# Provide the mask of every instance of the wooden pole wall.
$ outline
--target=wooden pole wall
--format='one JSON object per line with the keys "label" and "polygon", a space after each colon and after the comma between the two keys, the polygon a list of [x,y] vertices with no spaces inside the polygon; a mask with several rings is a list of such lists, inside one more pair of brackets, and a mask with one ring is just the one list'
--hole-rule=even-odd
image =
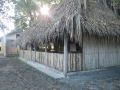
{"label": "wooden pole wall", "polygon": [[[47,52],[49,53],[43,52],[37,52],[36,50],[36,62],[44,65],[59,71],[63,72],[63,65],[64,67],[63,62],[64,58],[63,60],[64,55],[60,53],[51,53]],[[70,53],[69,52],[68,57],[67,64],[68,62],[67,69],[67,73],[70,72],[81,71],[81,65],[82,57],[82,53]],[[29,60],[30,60],[31,54],[30,56],[31,53],[30,52],[32,51],[24,50],[24,59]],[[35,62],[35,56],[34,58],[35,54],[34,56],[35,52],[33,50],[32,53],[32,61]],[[20,50],[19,54],[21,58],[22,56],[23,58],[23,50]]]}

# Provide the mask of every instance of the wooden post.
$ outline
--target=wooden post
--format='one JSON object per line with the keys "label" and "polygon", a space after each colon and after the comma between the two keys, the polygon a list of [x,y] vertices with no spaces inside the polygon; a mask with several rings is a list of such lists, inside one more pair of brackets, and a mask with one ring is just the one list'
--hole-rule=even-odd
{"label": "wooden post", "polygon": [[63,66],[64,64],[63,69],[65,70],[63,70],[65,78],[67,77],[67,70],[68,58],[68,39],[66,34],[64,34],[64,59],[63,63],[64,61]]}
{"label": "wooden post", "polygon": [[30,44],[30,59],[32,62],[32,44]]}
{"label": "wooden post", "polygon": [[35,63],[36,61],[36,44],[34,42],[34,46],[35,58]]}

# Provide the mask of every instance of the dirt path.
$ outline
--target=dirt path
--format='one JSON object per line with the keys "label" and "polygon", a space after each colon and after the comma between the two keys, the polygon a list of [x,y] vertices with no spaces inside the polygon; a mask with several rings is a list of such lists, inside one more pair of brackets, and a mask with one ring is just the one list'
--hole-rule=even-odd
{"label": "dirt path", "polygon": [[[102,71],[85,72],[80,73],[75,75],[71,75],[70,78],[71,79],[66,79],[56,80],[47,76],[48,75],[43,74],[30,66],[26,64],[15,58],[6,58],[0,57],[0,90],[120,90],[120,67],[114,67],[112,70],[116,72],[111,72],[111,76],[113,77],[108,77],[104,76],[107,74],[103,74],[104,77],[101,76],[100,78],[95,76],[98,76],[98,72],[100,73],[104,73],[105,72],[104,70],[101,72]],[[114,74],[115,73],[115,76]]]}

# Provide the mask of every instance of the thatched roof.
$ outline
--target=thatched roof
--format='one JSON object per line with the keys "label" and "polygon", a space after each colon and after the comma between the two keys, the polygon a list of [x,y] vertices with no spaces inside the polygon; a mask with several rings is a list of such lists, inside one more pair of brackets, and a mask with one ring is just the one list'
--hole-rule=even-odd
{"label": "thatched roof", "polygon": [[32,43],[34,42],[40,44],[50,41],[55,41],[56,37],[57,39],[61,39],[63,40],[64,33],[66,33],[70,38],[70,40],[73,40],[74,37],[75,42],[79,42],[81,45],[82,40],[82,36],[85,32],[86,33],[90,35],[97,35],[101,37],[104,36],[115,36],[119,37],[120,35],[120,21],[119,17],[114,14],[115,13],[103,4],[102,0],[85,0],[87,1],[86,4],[87,7],[85,9],[85,3],[84,5],[83,0],[64,0],[64,1],[57,5],[53,6],[50,10],[50,15],[49,17],[41,16],[39,21],[38,21],[26,31],[25,31],[21,37],[21,43],[23,43],[25,44],[29,42]]}

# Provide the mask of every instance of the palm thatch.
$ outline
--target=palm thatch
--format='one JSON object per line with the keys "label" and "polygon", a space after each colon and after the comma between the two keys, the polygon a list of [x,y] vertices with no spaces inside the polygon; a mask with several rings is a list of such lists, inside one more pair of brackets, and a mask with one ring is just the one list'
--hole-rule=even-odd
{"label": "palm thatch", "polygon": [[103,1],[105,0],[84,0],[87,2],[83,2],[83,0],[64,0],[64,1],[57,5],[53,6],[50,10],[50,15],[49,17],[41,16],[39,21],[36,22],[33,26],[28,29],[30,30],[25,31],[21,37],[21,46],[23,42],[24,43],[23,45],[29,42],[33,43],[34,42],[40,44],[42,44],[46,42],[55,41],[56,38],[61,39],[63,39],[64,34],[66,33],[70,38],[70,40],[74,40],[73,39],[81,45],[82,39],[82,35],[86,33],[90,35],[97,35],[101,37],[104,36],[108,36],[108,37],[112,36],[119,37],[120,35],[120,21],[119,17],[114,14],[114,12],[107,7],[106,6]]}

